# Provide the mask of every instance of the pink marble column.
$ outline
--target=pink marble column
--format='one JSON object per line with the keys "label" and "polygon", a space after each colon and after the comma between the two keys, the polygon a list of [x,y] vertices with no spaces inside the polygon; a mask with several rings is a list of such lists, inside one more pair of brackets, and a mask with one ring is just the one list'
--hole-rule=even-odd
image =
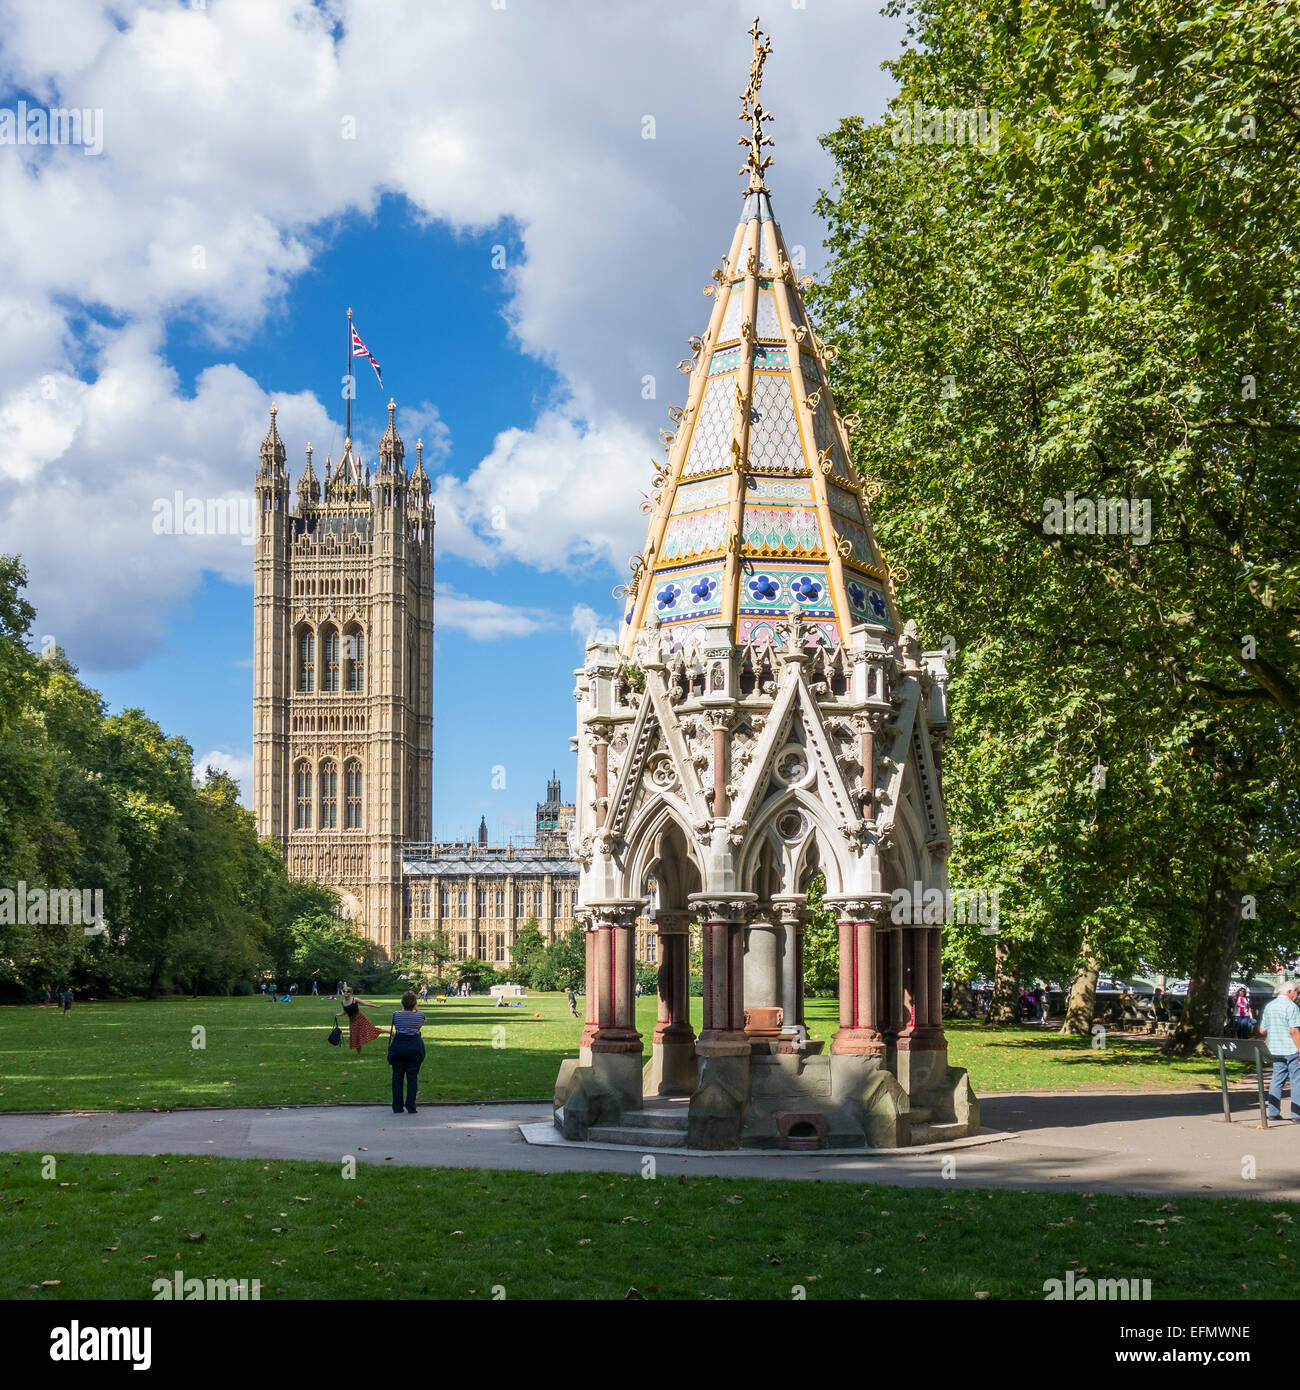
{"label": "pink marble column", "polygon": [[635,1024],[635,994],[634,983],[636,918],[639,904],[595,904],[596,930],[589,936],[594,936],[596,945],[595,958],[596,1030],[590,1041],[591,1052],[640,1052],[643,1046]]}
{"label": "pink marble column", "polygon": [[750,904],[756,900],[754,893],[721,896],[693,895],[690,901],[703,917],[703,1026],[695,1049],[699,1056],[748,1056],[751,1049],[744,1022],[744,922]]}
{"label": "pink marble column", "polygon": [[831,1053],[876,1056],[884,1055],[885,1044],[881,1034],[878,1010],[880,997],[879,979],[881,966],[878,938],[874,918],[878,905],[872,900],[836,900],[832,904],[840,914],[839,929],[839,1027],[831,1043]]}

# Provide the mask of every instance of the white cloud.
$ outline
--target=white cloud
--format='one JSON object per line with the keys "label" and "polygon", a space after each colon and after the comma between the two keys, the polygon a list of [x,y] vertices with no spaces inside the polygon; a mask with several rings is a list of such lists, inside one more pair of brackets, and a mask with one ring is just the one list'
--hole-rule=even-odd
{"label": "white cloud", "polygon": [[[404,197],[415,216],[474,231],[512,225],[508,319],[521,348],[553,365],[565,388],[531,429],[502,432],[483,461],[438,476],[438,548],[486,566],[517,559],[551,571],[610,564],[620,575],[645,534],[637,503],[668,401],[683,394],[671,367],[708,315],[699,290],[726,244],[740,205],[734,95],[748,70],[750,10],[737,3],[685,8],[648,0],[594,8],[584,0],[493,7],[478,0],[333,0],[321,6],[229,0],[204,6],[10,0],[0,72],[9,87],[49,103],[103,109],[104,152],[11,147],[0,162],[0,311],[10,328],[0,343],[0,549],[23,552],[44,626],[63,633],[80,664],[128,666],[148,654],[205,569],[248,581],[250,549],[205,538],[153,538],[142,528],[142,505],[178,486],[220,496],[249,488],[271,388],[216,359],[188,390],[164,360],[165,329],[186,320],[223,351],[257,331],[346,213],[372,214],[385,193]],[[873,61],[893,51],[901,28],[848,0],[819,0],[818,6],[775,13],[764,101],[778,114],[772,187],[788,240],[808,244],[815,268],[820,232],[807,211],[831,167],[815,138],[846,113],[878,114],[887,88]],[[281,397],[281,432],[294,453],[308,437],[325,449],[336,431],[316,396]],[[402,425],[409,449],[423,429],[430,460],[446,458],[436,385]],[[399,305],[416,309],[437,325],[438,305]],[[655,400],[643,400],[644,376],[656,377]],[[642,139],[644,116],[655,117],[655,140]]]}
{"label": "white cloud", "polygon": [[570,623],[570,631],[576,634],[584,645],[589,641],[597,639],[613,642],[618,641],[618,627],[614,620],[602,617],[596,610],[583,602],[573,606]]}
{"label": "white cloud", "polygon": [[502,638],[527,636],[559,625],[554,617],[542,610],[515,607],[492,600],[475,598],[465,595],[446,585],[438,584],[435,588],[435,627],[445,627],[462,632],[476,640],[490,641]]}

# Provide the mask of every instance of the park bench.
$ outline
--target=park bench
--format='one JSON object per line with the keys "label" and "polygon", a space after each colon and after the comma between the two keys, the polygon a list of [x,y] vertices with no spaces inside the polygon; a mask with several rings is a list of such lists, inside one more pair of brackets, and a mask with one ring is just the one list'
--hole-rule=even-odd
{"label": "park bench", "polygon": [[1266,1095],[1263,1077],[1263,1063],[1274,1061],[1263,1038],[1218,1037],[1204,1039],[1204,1045],[1214,1051],[1218,1059],[1225,1118],[1226,1122],[1233,1123],[1231,1111],[1225,1060],[1229,1058],[1247,1060],[1253,1057],[1255,1063],[1261,1124],[1264,1129],[1268,1127]]}

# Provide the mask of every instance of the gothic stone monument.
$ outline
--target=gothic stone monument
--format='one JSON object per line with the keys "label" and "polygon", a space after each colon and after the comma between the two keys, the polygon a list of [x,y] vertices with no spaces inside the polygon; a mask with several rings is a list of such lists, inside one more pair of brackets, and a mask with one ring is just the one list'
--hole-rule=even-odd
{"label": "gothic stone monument", "polygon": [[[949,838],[940,783],[940,748],[949,728],[944,653],[921,651],[914,624],[901,624],[889,569],[874,538],[869,498],[879,491],[852,470],[846,428],[829,393],[825,348],[809,324],[787,248],[770,206],[759,90],[767,50],[758,27],[744,116],[751,121],[747,194],[724,267],[714,275],[712,319],[697,347],[686,405],[679,411],[643,554],[632,563],[621,646],[592,641],[577,677],[579,915],[586,928],[586,1016],[579,1056],[562,1065],[555,1093],[555,1122],[568,1139],[653,1137],[677,1126],[689,1147],[893,1147],[977,1133],[980,1109],[964,1070],[949,1066],[941,1016],[941,928],[890,920],[891,889],[947,889]],[[809,881],[820,871],[839,924],[839,1025],[827,1055],[808,1039],[802,1012],[802,932]],[[634,923],[644,913],[658,932],[659,1010],[647,1061],[634,1018]],[[689,931],[702,924],[703,1028],[696,1038],[688,1017]]]}

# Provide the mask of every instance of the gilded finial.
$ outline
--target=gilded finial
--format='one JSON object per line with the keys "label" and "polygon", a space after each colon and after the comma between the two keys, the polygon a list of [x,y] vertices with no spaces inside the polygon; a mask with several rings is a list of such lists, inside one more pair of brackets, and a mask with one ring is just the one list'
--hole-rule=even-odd
{"label": "gilded finial", "polygon": [[748,149],[746,164],[739,172],[749,174],[748,192],[766,191],[764,175],[772,161],[762,153],[764,147],[774,144],[766,135],[763,124],[774,119],[759,101],[764,64],[771,51],[770,38],[763,35],[759,27],[759,19],[757,15],[749,32],[753,41],[753,51],[748,86],[741,96],[742,108],[739,119],[750,123],[750,134],[737,142]]}

